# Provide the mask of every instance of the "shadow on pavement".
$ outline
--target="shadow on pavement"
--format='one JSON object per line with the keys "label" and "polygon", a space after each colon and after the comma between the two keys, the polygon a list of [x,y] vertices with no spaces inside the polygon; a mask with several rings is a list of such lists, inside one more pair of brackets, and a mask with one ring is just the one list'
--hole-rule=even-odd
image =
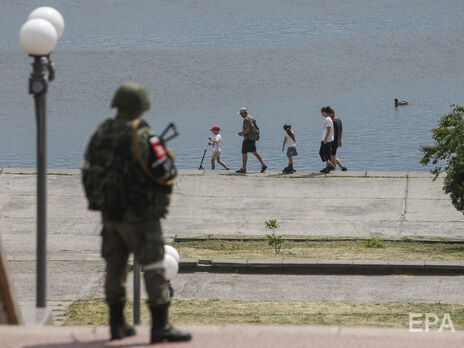
{"label": "shadow on pavement", "polygon": [[280,173],[276,174],[268,175],[268,177],[279,177],[298,178],[310,178],[322,176],[326,175],[324,173],[316,172],[311,173],[307,174],[300,174],[297,172],[296,172],[292,174],[288,174]]}

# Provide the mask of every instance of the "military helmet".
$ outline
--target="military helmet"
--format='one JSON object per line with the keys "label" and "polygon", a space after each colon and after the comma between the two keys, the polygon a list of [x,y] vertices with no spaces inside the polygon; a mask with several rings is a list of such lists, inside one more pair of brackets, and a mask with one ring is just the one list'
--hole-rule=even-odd
{"label": "military helmet", "polygon": [[134,82],[126,82],[119,87],[114,96],[112,102],[111,107],[114,108],[115,107],[120,109],[145,111],[149,109],[150,103],[145,88],[139,84]]}

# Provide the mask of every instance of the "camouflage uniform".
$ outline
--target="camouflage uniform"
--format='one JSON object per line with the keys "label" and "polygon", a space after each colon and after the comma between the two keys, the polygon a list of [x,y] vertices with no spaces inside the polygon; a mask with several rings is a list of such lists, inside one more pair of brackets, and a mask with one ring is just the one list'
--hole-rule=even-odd
{"label": "camouflage uniform", "polygon": [[102,211],[102,255],[106,262],[105,296],[110,309],[110,321],[112,340],[135,334],[135,330],[125,323],[122,312],[126,298],[125,284],[128,270],[127,262],[131,251],[139,264],[145,267],[144,277],[149,306],[156,311],[169,305],[168,285],[162,264],[164,249],[160,220],[167,212],[173,179],[176,174],[173,155],[166,151],[163,144],[160,145],[165,157],[159,159],[157,166],[152,167],[153,172],[147,173],[148,169],[141,163],[150,164],[156,156],[150,142],[155,136],[146,123],[137,117],[150,107],[145,90],[135,83],[126,83],[119,88],[114,98],[112,106],[119,108],[115,118],[104,120],[92,137],[86,150],[83,170],[83,181],[89,203],[89,209]]}

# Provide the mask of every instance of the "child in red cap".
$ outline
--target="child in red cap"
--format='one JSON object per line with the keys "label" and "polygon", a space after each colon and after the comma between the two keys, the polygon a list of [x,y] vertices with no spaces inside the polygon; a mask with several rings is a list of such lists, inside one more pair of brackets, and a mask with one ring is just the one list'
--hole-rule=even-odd
{"label": "child in red cap", "polygon": [[209,130],[212,131],[214,135],[213,137],[209,137],[209,145],[212,145],[212,149],[213,151],[211,161],[211,169],[214,170],[215,168],[215,160],[227,170],[229,170],[229,169],[225,163],[221,161],[220,156],[222,150],[221,135],[219,134],[220,128],[218,125],[216,125]]}

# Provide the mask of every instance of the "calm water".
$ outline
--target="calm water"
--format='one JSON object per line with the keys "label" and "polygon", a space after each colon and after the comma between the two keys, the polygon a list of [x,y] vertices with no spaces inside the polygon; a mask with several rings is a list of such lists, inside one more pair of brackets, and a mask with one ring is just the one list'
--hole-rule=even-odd
{"label": "calm water", "polygon": [[[48,1],[47,5],[56,7],[65,17],[66,30],[53,55],[57,70],[56,80],[51,83],[48,96],[48,167],[79,168],[88,138],[102,120],[115,114],[108,106],[115,89],[122,81],[135,80],[146,86],[152,101],[152,109],[144,116],[155,130],[160,131],[171,121],[177,123],[181,136],[170,143],[177,154],[179,168],[198,168],[212,125],[219,124],[223,130],[224,151],[222,158],[232,168],[240,168],[241,118],[235,114],[241,106],[247,106],[260,125],[262,136],[257,146],[271,170],[281,169],[287,164],[285,155],[280,151],[284,133],[281,125],[291,122],[296,134],[300,155],[295,160],[296,169],[317,170],[322,167],[318,154],[322,119],[319,112],[321,106],[332,105],[344,126],[344,144],[338,156],[350,170],[429,170],[418,163],[421,156],[419,145],[432,143],[430,129],[435,127],[440,116],[449,112],[451,103],[464,104],[464,78],[464,2],[460,0],[351,0],[347,1],[257,0],[107,1],[76,0],[72,1]],[[19,46],[18,33],[29,12],[44,3],[39,1],[0,0],[0,79],[3,85],[0,94],[0,167],[35,167],[35,122],[33,100],[26,92],[31,60]],[[406,99],[410,105],[394,109],[393,98]],[[249,170],[258,169],[258,163],[253,157],[249,163]],[[205,162],[209,167],[209,152]]]}

